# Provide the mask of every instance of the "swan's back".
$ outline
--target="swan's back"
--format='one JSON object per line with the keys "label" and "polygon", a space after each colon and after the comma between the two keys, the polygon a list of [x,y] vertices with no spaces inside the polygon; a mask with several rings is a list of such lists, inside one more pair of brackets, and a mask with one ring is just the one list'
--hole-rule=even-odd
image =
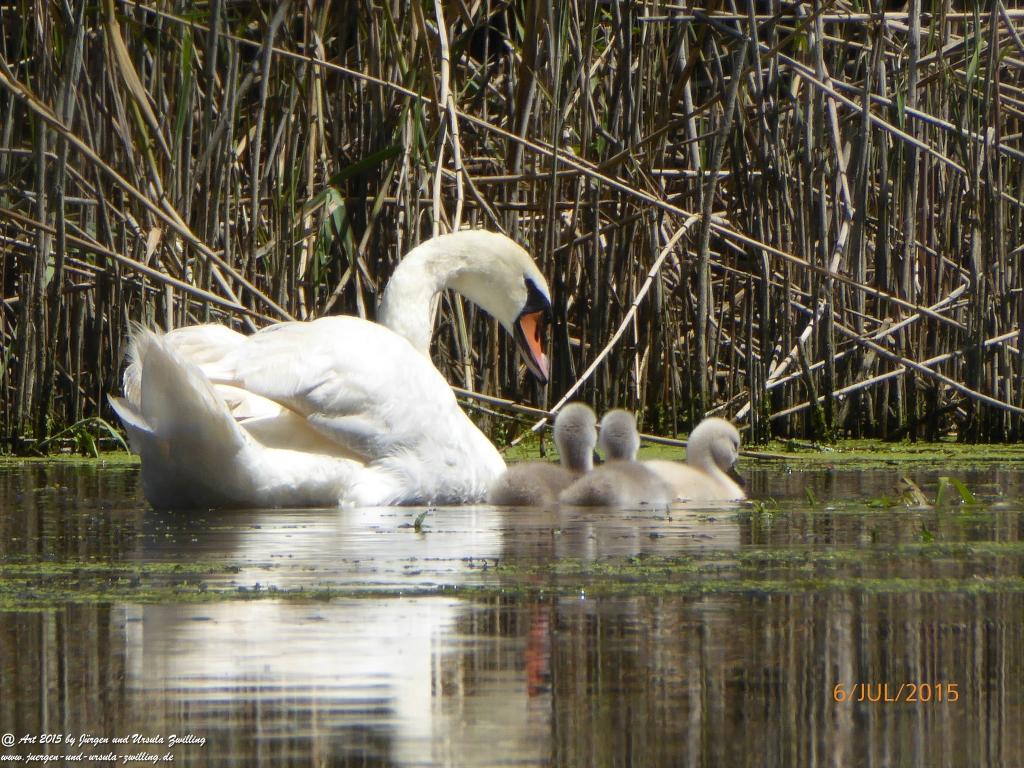
{"label": "swan's back", "polygon": [[509,467],[491,488],[487,499],[489,503],[502,506],[538,506],[550,504],[556,501],[560,492],[593,467],[593,452],[596,441],[596,419],[592,410],[583,403],[568,403],[557,415],[553,430],[554,440],[560,453],[560,465],[539,461],[521,463]]}
{"label": "swan's back", "polygon": [[[195,327],[158,336],[147,331],[136,334],[135,359],[126,373],[126,399],[121,405],[122,418],[153,427],[150,438],[137,429],[135,443],[148,440],[148,450],[141,451],[147,498],[157,506],[179,505],[177,486],[190,485],[195,506],[300,506],[354,504],[464,503],[482,498],[505,464],[499,453],[462,412],[442,374],[406,340],[382,326],[352,317],[328,317],[305,323],[281,323],[245,337],[224,329],[212,332],[215,345],[204,353],[193,350],[206,331]],[[209,432],[211,424],[222,425],[222,439],[206,443],[205,454],[185,449],[191,431]],[[147,387],[161,390],[147,398]],[[161,374],[160,364],[176,375]],[[237,432],[226,427],[233,419]]]}
{"label": "swan's back", "polygon": [[259,445],[238,425],[214,386],[198,367],[180,356],[164,337],[138,327],[132,337],[132,361],[143,373],[133,394],[134,401],[111,397],[111,403],[126,426],[133,448],[142,458],[141,479],[146,496],[154,506],[186,508],[217,506],[280,506],[297,502],[310,506],[337,505],[340,493],[355,468],[354,463],[316,455],[301,461],[299,452],[268,449]]}
{"label": "swan's back", "polygon": [[532,461],[512,465],[502,474],[489,491],[487,502],[499,506],[542,506],[552,503],[560,491],[568,486],[580,475],[555,463],[540,461]]}

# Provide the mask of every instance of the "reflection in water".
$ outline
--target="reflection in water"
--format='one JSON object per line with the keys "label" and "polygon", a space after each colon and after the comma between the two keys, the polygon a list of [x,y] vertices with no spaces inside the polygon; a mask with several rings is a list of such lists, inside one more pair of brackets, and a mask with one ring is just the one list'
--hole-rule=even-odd
{"label": "reflection in water", "polygon": [[183,513],[153,513],[147,517],[141,544],[134,556],[142,561],[178,561],[185,551],[197,559],[232,562],[235,572],[223,579],[239,586],[283,589],[341,583],[367,589],[428,588],[462,584],[485,564],[499,559],[502,552],[501,520],[492,509],[465,507],[429,511],[424,533],[415,533],[412,522],[423,509],[237,510],[204,512],[200,517]]}
{"label": "reflection in water", "polygon": [[[149,606],[127,609],[127,687],[151,700],[155,692],[168,708],[165,713],[181,719],[182,726],[209,736],[208,758],[216,753],[234,725],[222,732],[223,724],[245,722],[258,736],[260,750],[294,749],[301,744],[314,753],[363,759],[370,757],[402,765],[429,763],[474,764],[469,756],[480,754],[488,764],[492,749],[501,742],[510,754],[540,762],[548,752],[544,713],[529,701],[520,669],[523,644],[516,638],[473,635],[473,607],[445,598],[339,600],[321,604],[235,603],[189,606]],[[513,660],[507,669],[487,670],[494,658]],[[469,659],[475,672],[465,680]],[[463,696],[467,682],[473,694]]]}
{"label": "reflection in water", "polygon": [[[187,765],[892,765],[1023,765],[1024,672],[1022,507],[988,503],[976,511],[872,509],[848,501],[889,492],[895,473],[752,473],[751,486],[781,502],[770,517],[732,509],[621,514],[475,508],[431,511],[417,534],[410,510],[277,511],[163,515],[144,512],[136,500],[133,471],[0,468],[0,563],[89,558],[152,563],[190,559],[231,564],[231,573],[211,576],[210,585],[247,587],[353,586],[353,596],[328,600],[264,598],[177,604],[69,604],[45,612],[0,612],[0,733],[194,734],[207,742],[167,749]],[[659,576],[661,587],[623,577],[614,593],[592,592],[585,575],[549,577],[558,565],[620,563],[640,555],[693,557],[696,570]],[[888,684],[891,698],[901,683],[956,684],[957,702],[835,702],[836,684],[851,692],[857,684]],[[1001,470],[969,479],[992,500],[1018,492],[1024,472]],[[747,588],[718,591],[720,564],[747,557]],[[955,551],[926,549],[929,544],[977,543]],[[18,744],[9,753],[42,754],[44,747]],[[813,487],[817,505],[804,502],[803,487]],[[919,483],[934,488],[934,474],[922,473]]]}
{"label": "reflection in water", "polygon": [[[908,763],[922,765],[1019,764],[1024,753],[1018,724],[1024,715],[1019,679],[1024,653],[1019,621],[1024,604],[1020,595],[1001,597],[838,594],[626,601],[589,610],[578,604],[559,605],[561,628],[553,651],[555,764],[591,766],[642,754],[642,765],[887,765]],[[837,683],[889,683],[893,698],[900,682],[957,682],[961,697],[957,703],[835,703],[832,694]]]}
{"label": "reflection in water", "polygon": [[[458,765],[486,764],[809,765],[891,764],[911,753],[921,765],[1019,764],[1021,756],[1022,599],[1015,596],[849,595],[587,600],[561,598],[524,605],[502,600],[465,606],[446,627],[444,598],[341,600],[322,605],[232,604],[106,609],[74,608],[48,615],[7,615],[0,645],[4,660],[0,722],[16,731],[59,727],[80,733],[191,733],[207,738],[206,747],[177,747],[178,758],[197,765],[328,759],[331,764]],[[960,696],[956,703],[837,704],[831,699],[835,683],[956,682]],[[367,616],[379,633],[384,613],[397,620],[392,633],[369,638],[359,628]],[[249,626],[254,616],[268,620],[263,630]]]}

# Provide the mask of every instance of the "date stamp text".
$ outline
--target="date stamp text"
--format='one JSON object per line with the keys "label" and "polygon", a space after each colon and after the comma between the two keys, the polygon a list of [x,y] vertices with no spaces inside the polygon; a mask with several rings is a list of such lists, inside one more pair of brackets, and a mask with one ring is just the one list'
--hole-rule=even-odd
{"label": "date stamp text", "polygon": [[957,683],[948,682],[928,683],[905,682],[897,684],[871,682],[857,682],[847,685],[841,682],[835,685],[832,690],[833,701],[837,703],[857,703],[861,702],[878,703],[955,703],[961,698]]}

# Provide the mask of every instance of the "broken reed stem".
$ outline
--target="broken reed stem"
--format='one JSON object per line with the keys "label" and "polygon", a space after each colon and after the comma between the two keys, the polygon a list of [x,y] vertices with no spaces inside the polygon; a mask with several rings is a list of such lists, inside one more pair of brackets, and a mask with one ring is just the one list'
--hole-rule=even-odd
{"label": "broken reed stem", "polygon": [[[625,316],[602,351],[597,355],[587,368],[551,409],[548,415],[554,415],[572,398],[615,348],[616,344],[625,332],[659,272],[665,260],[679,241],[697,221],[697,217],[691,216],[673,235],[663,249],[649,271],[647,277],[634,298],[630,307]],[[533,425],[530,430],[512,441],[510,445],[516,445],[531,432],[536,432],[548,422],[547,416]]]}

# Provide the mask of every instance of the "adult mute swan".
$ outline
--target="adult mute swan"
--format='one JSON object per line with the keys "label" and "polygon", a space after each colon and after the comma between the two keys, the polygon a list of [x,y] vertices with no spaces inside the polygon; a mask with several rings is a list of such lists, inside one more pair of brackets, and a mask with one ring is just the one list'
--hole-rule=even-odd
{"label": "adult mute swan", "polygon": [[730,475],[739,453],[740,437],[736,427],[724,419],[714,417],[703,420],[691,433],[687,442],[686,463],[658,460],[645,461],[644,465],[652,470],[671,486],[675,498],[680,500],[713,501],[740,500],[747,498],[745,492]]}
{"label": "adult mute swan", "polygon": [[560,494],[559,499],[562,503],[577,506],[598,506],[631,508],[668,506],[673,499],[672,489],[659,475],[643,464],[636,461],[640,440],[634,415],[620,408],[605,413],[600,426],[600,446],[607,462],[577,480]]}
{"label": "adult mute swan", "polygon": [[433,305],[438,292],[451,287],[493,315],[514,338],[531,372],[543,382],[548,374],[542,339],[551,305],[546,281],[526,251],[504,235],[475,229],[443,235],[418,245],[399,264],[386,288],[379,314],[381,325],[346,315],[272,325],[246,337],[217,324],[186,327],[162,335],[137,327],[132,335],[122,398],[110,398],[142,460],[142,484],[148,500],[157,507],[385,505],[433,503],[452,504],[480,501],[506,466],[499,453],[459,407],[448,384],[429,359]]}
{"label": "adult mute swan", "polygon": [[596,418],[591,408],[583,403],[569,403],[560,410],[554,422],[553,436],[560,455],[560,465],[542,461],[528,462],[514,465],[505,471],[492,486],[487,498],[488,503],[505,506],[539,506],[553,503],[560,492],[582,474],[589,472],[593,466],[593,452],[596,441]]}

